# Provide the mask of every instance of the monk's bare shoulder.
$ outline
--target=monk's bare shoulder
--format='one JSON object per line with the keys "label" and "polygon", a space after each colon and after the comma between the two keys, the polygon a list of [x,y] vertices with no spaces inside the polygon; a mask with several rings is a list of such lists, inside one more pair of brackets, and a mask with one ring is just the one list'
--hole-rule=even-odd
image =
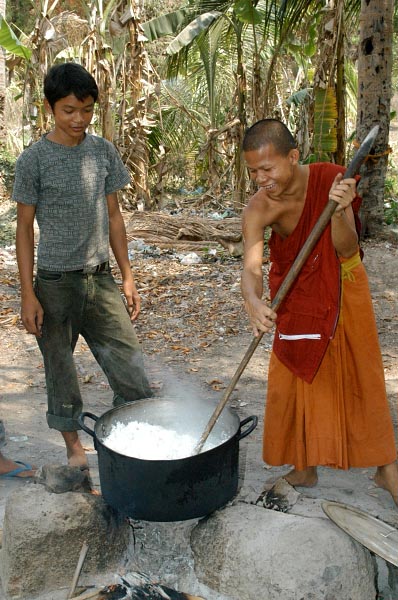
{"label": "monk's bare shoulder", "polygon": [[243,211],[242,217],[244,226],[252,226],[264,228],[272,224],[274,215],[273,213],[272,206],[266,192],[263,188],[260,188],[249,200]]}

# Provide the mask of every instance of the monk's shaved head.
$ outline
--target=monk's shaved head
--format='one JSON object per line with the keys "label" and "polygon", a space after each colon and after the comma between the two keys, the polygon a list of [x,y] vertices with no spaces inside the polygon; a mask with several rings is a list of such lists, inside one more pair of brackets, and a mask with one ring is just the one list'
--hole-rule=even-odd
{"label": "monk's shaved head", "polygon": [[257,122],[246,130],[243,141],[243,151],[246,152],[257,150],[266,145],[272,144],[277,152],[282,156],[287,156],[291,149],[297,149],[296,141],[287,127],[280,121],[276,119],[264,119]]}

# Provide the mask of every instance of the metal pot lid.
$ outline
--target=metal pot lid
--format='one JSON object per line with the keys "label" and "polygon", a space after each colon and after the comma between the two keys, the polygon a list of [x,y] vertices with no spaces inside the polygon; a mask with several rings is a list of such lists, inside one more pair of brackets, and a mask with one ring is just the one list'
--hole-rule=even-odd
{"label": "metal pot lid", "polygon": [[328,501],[323,501],[322,508],[326,515],[354,539],[379,556],[394,565],[398,567],[398,530],[386,523],[371,515],[356,508],[343,503]]}

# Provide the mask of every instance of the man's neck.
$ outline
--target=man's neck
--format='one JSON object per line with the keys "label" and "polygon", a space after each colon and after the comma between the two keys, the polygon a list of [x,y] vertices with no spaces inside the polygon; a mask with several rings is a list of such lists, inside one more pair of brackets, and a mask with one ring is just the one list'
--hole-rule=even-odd
{"label": "man's neck", "polygon": [[46,136],[48,140],[54,143],[70,147],[74,147],[80,145],[84,140],[86,136],[86,133],[83,133],[81,137],[76,138],[72,138],[68,136],[60,134],[57,130],[53,129]]}

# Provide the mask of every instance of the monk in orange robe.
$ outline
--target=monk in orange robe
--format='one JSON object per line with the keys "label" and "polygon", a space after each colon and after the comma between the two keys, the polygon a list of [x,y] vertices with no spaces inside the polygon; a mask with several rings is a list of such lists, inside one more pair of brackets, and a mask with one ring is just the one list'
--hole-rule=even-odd
{"label": "monk in orange robe", "polygon": [[[284,476],[292,486],[311,486],[317,483],[317,465],[343,469],[376,466],[375,483],[389,491],[398,505],[398,472],[394,434],[385,388],[383,366],[370,292],[358,245],[360,225],[358,215],[360,200],[356,193],[356,178],[343,179],[344,168],[328,163],[300,164],[296,142],[285,125],[276,119],[263,119],[247,130],[243,144],[244,154],[251,178],[259,188],[249,201],[243,215],[243,230],[245,249],[241,287],[254,335],[276,329],[270,361],[264,432],[263,458],[270,465],[292,464],[295,468]],[[338,204],[335,212],[282,303],[277,315],[263,299],[263,275],[262,268],[265,229],[271,227],[269,288],[272,299],[330,197]]]}

